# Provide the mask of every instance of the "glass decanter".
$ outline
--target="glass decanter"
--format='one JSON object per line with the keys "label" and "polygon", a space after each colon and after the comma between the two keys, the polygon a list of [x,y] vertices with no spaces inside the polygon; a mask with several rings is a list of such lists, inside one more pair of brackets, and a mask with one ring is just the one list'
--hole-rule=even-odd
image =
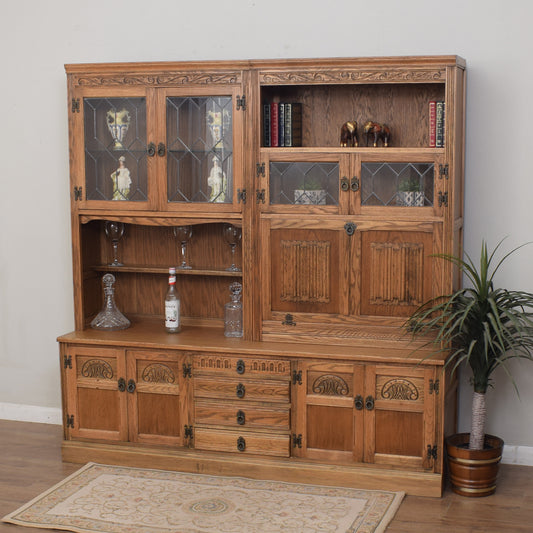
{"label": "glass decanter", "polygon": [[108,273],[103,276],[102,280],[104,288],[104,294],[105,302],[102,311],[95,317],[91,323],[91,327],[95,329],[110,331],[125,329],[129,327],[131,323],[118,309],[115,303],[114,294],[115,275]]}
{"label": "glass decanter", "polygon": [[227,337],[243,337],[243,312],[242,303],[240,300],[242,293],[242,285],[238,282],[232,282],[229,287],[231,297],[231,301],[225,304],[224,325],[225,329],[223,334]]}

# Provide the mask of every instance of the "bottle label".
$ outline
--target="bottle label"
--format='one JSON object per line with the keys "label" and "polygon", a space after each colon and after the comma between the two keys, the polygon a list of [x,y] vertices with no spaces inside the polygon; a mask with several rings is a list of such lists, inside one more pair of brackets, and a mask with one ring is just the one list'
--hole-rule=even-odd
{"label": "bottle label", "polygon": [[172,300],[170,301],[165,301],[165,327],[172,329],[180,327],[180,302],[177,300]]}

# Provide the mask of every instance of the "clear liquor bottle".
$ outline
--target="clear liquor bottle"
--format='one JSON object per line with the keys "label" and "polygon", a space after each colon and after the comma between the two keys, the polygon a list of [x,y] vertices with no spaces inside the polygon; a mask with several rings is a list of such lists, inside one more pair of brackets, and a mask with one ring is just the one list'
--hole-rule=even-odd
{"label": "clear liquor bottle", "polygon": [[165,327],[167,332],[172,333],[177,333],[181,331],[181,304],[179,295],[176,289],[176,269],[173,267],[169,267],[169,274],[168,289],[165,298]]}

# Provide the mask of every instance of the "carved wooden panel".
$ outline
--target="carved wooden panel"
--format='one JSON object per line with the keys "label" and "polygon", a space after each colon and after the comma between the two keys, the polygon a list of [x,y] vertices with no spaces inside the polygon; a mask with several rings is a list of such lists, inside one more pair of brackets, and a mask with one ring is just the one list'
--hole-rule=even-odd
{"label": "carved wooden panel", "polygon": [[325,241],[281,240],[281,257],[282,265],[293,265],[294,268],[283,269],[281,276],[281,300],[289,302],[313,302],[328,303],[331,297],[330,292],[329,278],[331,273],[330,268],[330,243]]}
{"label": "carved wooden panel", "polygon": [[377,376],[375,398],[381,400],[400,401],[404,401],[412,403],[423,403],[424,399],[424,381],[423,377],[396,377],[384,375],[382,376]]}
{"label": "carved wooden panel", "polygon": [[312,384],[312,390],[313,394],[332,396],[347,396],[350,392],[350,388],[349,383],[339,375],[328,374],[324,374],[315,379]]}
{"label": "carved wooden panel", "polygon": [[263,358],[230,356],[222,354],[203,354],[199,355],[195,355],[193,361],[193,368],[195,372],[224,373],[236,376],[261,375],[268,375],[278,377],[288,377],[290,374],[290,362],[286,360],[282,360]]}
{"label": "carved wooden panel", "polygon": [[340,312],[340,288],[342,284],[340,268],[340,231],[316,229],[287,229],[271,230],[271,303],[273,311],[299,312],[336,313]]}
{"label": "carved wooden panel", "polygon": [[432,252],[432,243],[431,234],[419,232],[386,232],[372,231],[365,233],[362,237],[362,283],[361,292],[362,298],[361,307],[363,314],[408,316],[431,296],[431,261],[429,256]]}
{"label": "carved wooden panel", "polygon": [[85,380],[93,380],[116,381],[118,378],[116,370],[116,362],[115,358],[107,358],[95,356],[78,356],[77,361],[77,369],[78,379]]}

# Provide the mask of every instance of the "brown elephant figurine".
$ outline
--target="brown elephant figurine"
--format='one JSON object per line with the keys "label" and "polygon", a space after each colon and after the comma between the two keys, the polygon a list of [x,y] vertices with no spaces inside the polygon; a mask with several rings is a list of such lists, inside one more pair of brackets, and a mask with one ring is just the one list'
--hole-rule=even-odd
{"label": "brown elephant figurine", "polygon": [[341,129],[340,140],[340,146],[343,147],[351,146],[352,147],[358,147],[357,121],[348,121],[342,125]]}
{"label": "brown elephant figurine", "polygon": [[390,138],[391,134],[390,129],[386,124],[381,125],[381,124],[371,121],[367,121],[364,125],[363,130],[366,136],[366,146],[368,146],[369,138],[371,136],[373,136],[373,146],[377,147],[380,138],[384,147],[388,147],[390,142]]}

